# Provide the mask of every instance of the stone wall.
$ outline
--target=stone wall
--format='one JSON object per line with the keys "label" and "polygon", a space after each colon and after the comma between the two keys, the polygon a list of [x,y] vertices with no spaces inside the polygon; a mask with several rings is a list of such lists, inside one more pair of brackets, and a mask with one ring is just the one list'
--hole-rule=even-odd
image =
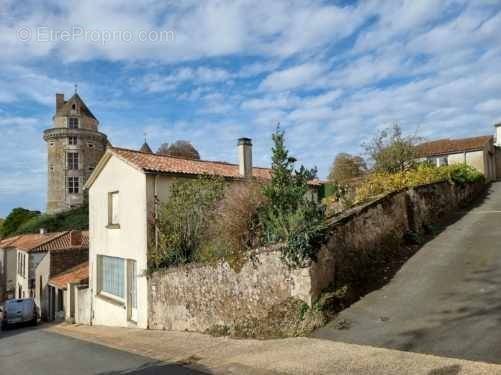
{"label": "stone wall", "polygon": [[155,329],[204,331],[214,326],[231,326],[242,317],[253,317],[258,318],[266,316],[271,306],[279,304],[290,298],[296,298],[310,303],[311,276],[309,268],[291,270],[281,261],[279,249],[263,249],[256,256],[256,260],[247,262],[239,272],[233,271],[225,261],[214,265],[192,265],[172,268],[154,273],[150,278],[149,289],[150,293],[149,328]]}
{"label": "stone wall", "polygon": [[302,269],[290,270],[280,259],[279,248],[263,250],[257,254],[255,262],[248,262],[240,272],[234,272],[225,261],[215,265],[194,265],[172,268],[154,273],[149,279],[149,298],[148,323],[150,329],[184,330],[205,331],[215,326],[233,327],[242,318],[262,319],[275,307],[292,298],[303,301],[310,306],[317,300],[323,290],[329,286],[339,287],[358,276],[374,265],[379,257],[391,257],[408,235],[422,233],[432,224],[444,218],[454,209],[472,200],[481,194],[485,186],[481,184],[459,186],[444,182],[392,193],[370,203],[357,207],[329,222],[329,235],[325,245],[319,250],[318,261]]}
{"label": "stone wall", "polygon": [[339,287],[360,279],[367,272],[371,272],[378,262],[384,263],[392,258],[404,242],[411,237],[415,239],[421,237],[423,233],[431,230],[434,225],[447,220],[453,210],[470,202],[479,196],[485,189],[485,184],[469,184],[462,186],[445,182],[421,186],[388,194],[372,202],[355,208],[332,220],[329,225],[330,231],[325,250],[335,258],[335,268],[330,275],[325,275],[324,279],[329,280]]}

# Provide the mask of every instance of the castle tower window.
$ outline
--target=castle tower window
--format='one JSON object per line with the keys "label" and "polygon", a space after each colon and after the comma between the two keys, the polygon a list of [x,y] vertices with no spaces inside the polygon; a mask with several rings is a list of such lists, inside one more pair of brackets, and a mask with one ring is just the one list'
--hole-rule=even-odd
{"label": "castle tower window", "polygon": [[94,144],[92,143],[87,143],[87,146],[90,148],[94,148]]}
{"label": "castle tower window", "polygon": [[71,137],[68,137],[68,144],[71,145],[77,145],[77,137],[73,136],[69,136]]}
{"label": "castle tower window", "polygon": [[79,126],[79,119],[74,117],[70,117],[69,119],[68,117],[68,128],[73,129],[77,129]]}
{"label": "castle tower window", "polygon": [[69,170],[78,170],[79,168],[79,157],[78,153],[74,152],[68,152],[67,155],[67,166]]}
{"label": "castle tower window", "polygon": [[79,177],[68,177],[68,193],[73,194],[78,194],[79,192]]}

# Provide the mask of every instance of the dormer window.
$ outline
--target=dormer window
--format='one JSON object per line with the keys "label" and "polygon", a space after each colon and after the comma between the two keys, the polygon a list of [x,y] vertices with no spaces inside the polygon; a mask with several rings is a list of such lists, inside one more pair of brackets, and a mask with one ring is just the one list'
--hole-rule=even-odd
{"label": "dormer window", "polygon": [[73,129],[75,129],[79,128],[79,119],[74,117],[70,117],[69,119],[68,117],[68,128]]}

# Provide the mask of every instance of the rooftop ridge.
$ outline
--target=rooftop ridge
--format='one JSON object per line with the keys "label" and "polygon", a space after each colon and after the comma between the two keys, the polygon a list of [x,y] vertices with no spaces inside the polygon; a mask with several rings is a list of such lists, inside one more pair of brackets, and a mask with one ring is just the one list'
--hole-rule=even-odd
{"label": "rooftop ridge", "polygon": [[[197,159],[183,157],[177,156],[165,155],[153,153],[143,152],[143,151],[113,146],[109,148],[112,150],[117,150],[121,151],[130,152],[146,155],[162,158],[168,158],[180,160],[196,162],[205,163],[214,163],[223,165],[234,166],[238,166],[238,164],[215,160],[211,160]],[[253,166],[253,169],[271,170],[271,168],[263,167]]]}

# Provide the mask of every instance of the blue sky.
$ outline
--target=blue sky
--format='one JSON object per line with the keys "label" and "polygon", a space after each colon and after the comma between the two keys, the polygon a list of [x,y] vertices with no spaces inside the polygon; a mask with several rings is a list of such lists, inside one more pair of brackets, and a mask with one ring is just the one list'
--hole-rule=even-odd
{"label": "blue sky", "polygon": [[340,152],[362,153],[360,145],[378,130],[397,122],[407,131],[428,139],[493,134],[493,124],[501,120],[501,4],[499,0],[471,1],[449,0],[332,2],[304,0],[253,0],[105,1],[26,1],[0,0],[0,131],[3,137],[0,152],[0,218],[17,206],[44,210],[46,189],[46,151],[41,132],[51,126],[56,91],[72,95],[74,82],[79,84],[79,92],[101,123],[101,129],[116,146],[139,148],[145,131],[152,147],[179,139],[191,140],[204,159],[236,161],[236,139],[242,136],[253,138],[255,165],[268,166],[270,158],[270,136],[278,121],[286,131],[289,148],[306,166],[318,166],[320,177],[325,177],[335,155]]}

